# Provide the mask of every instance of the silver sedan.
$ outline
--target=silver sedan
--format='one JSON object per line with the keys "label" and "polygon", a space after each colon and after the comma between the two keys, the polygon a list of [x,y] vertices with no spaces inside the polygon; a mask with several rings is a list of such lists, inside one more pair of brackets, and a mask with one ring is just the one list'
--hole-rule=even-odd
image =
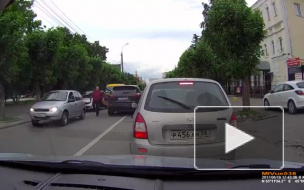
{"label": "silver sedan", "polygon": [[40,121],[58,121],[60,125],[65,126],[68,122],[70,118],[78,117],[81,119],[85,119],[85,103],[82,99],[82,97],[79,92],[71,90],[55,90],[57,91],[52,91],[48,93],[38,102],[33,105],[30,110],[30,115],[33,126],[38,126]]}

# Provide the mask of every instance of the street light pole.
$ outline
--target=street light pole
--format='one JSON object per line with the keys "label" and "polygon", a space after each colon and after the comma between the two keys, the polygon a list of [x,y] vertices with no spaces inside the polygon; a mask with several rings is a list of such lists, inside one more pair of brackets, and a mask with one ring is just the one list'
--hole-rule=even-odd
{"label": "street light pole", "polygon": [[123,47],[122,45],[121,52],[121,62],[122,74],[124,72],[123,63],[123,48],[130,43],[126,43]]}

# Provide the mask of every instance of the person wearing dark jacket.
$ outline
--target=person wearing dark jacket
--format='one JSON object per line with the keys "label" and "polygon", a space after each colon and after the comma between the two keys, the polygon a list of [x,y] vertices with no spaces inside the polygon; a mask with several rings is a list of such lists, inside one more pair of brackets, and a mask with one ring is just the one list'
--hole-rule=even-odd
{"label": "person wearing dark jacket", "polygon": [[96,112],[96,116],[99,116],[100,106],[102,99],[104,95],[102,91],[100,90],[99,86],[96,86],[96,88],[92,94],[93,104],[93,108],[94,108]]}

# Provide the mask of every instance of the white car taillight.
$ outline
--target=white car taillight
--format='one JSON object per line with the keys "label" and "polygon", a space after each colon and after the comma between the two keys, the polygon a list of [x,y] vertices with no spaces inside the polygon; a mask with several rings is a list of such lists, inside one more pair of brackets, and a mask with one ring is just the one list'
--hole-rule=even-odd
{"label": "white car taillight", "polygon": [[237,118],[235,112],[233,112],[230,120],[230,125],[236,127],[237,127]]}
{"label": "white car taillight", "polygon": [[295,90],[295,93],[300,96],[303,96],[304,94],[304,92],[301,90]]}
{"label": "white car taillight", "polygon": [[134,129],[134,138],[145,139],[147,139],[148,138],[147,129],[145,121],[143,117],[140,113],[138,113],[135,120]]}

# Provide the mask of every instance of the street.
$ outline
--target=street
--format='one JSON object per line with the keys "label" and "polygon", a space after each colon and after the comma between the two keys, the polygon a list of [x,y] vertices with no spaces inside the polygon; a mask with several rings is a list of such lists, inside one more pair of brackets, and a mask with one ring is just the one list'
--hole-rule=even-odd
{"label": "street", "polygon": [[[132,138],[132,121],[131,114],[120,114],[113,116],[108,116],[107,110],[102,110],[99,117],[95,117],[95,113],[89,112],[86,114],[86,118],[83,120],[76,119],[71,121],[67,126],[63,127],[52,124],[48,124],[38,127],[33,127],[30,122],[16,126],[3,129],[0,130],[0,153],[26,153],[35,155],[52,156],[65,156],[96,155],[119,155],[130,154],[130,148],[129,143]],[[304,138],[303,140],[304,129],[300,123],[301,123],[304,113],[300,112],[299,114],[293,115],[285,114],[285,160],[289,161],[304,162]],[[255,152],[258,154],[262,151],[257,147]],[[237,153],[237,157],[242,158],[242,154]],[[231,101],[233,105],[237,105],[239,103]],[[262,99],[258,99],[256,105]],[[255,147],[250,147],[254,149]]]}

